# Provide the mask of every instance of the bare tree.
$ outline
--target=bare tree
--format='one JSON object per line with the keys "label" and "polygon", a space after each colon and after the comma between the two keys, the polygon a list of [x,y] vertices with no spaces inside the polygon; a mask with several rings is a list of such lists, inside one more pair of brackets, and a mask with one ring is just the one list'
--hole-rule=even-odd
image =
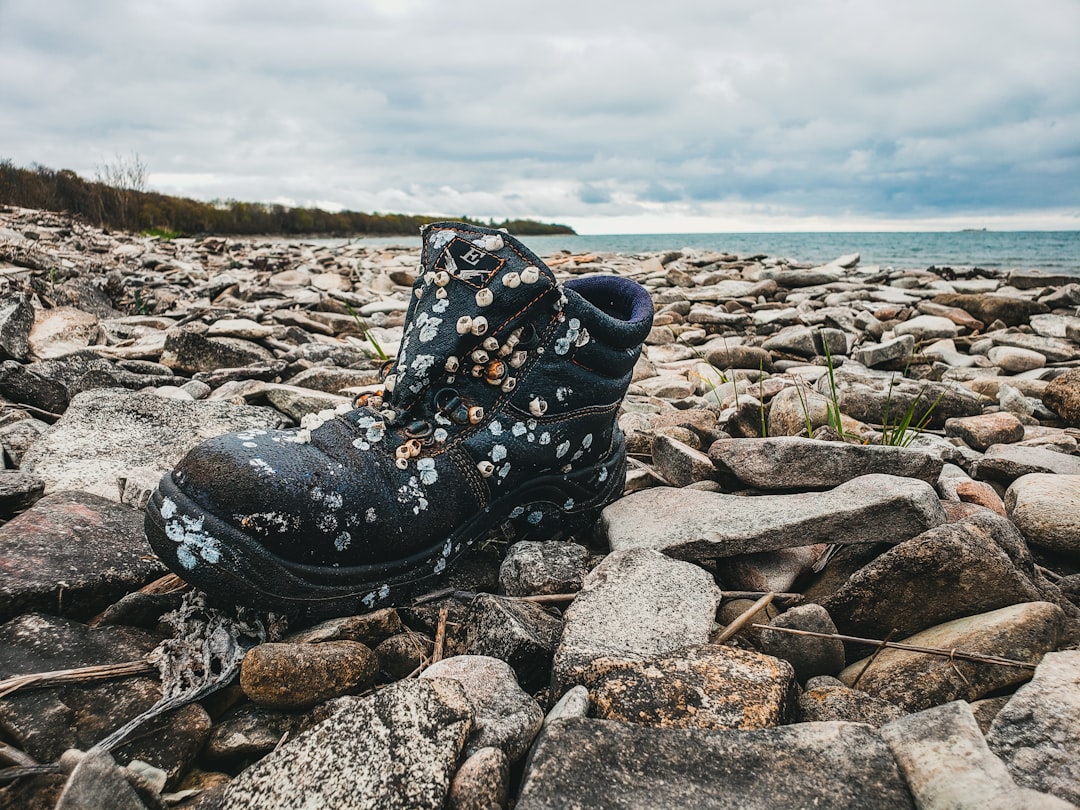
{"label": "bare tree", "polygon": [[95,172],[95,180],[112,190],[120,220],[128,229],[134,229],[138,225],[139,202],[140,195],[146,192],[148,171],[147,165],[136,151],[126,156],[117,153],[114,160],[98,165]]}

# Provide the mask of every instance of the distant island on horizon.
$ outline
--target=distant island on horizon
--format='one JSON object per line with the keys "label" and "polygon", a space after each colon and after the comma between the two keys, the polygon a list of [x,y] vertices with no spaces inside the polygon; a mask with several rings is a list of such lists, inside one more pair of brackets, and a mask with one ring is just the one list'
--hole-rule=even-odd
{"label": "distant island on horizon", "polygon": [[115,165],[102,179],[90,181],[67,169],[56,170],[35,164],[32,168],[15,167],[10,159],[0,160],[0,204],[25,208],[67,212],[105,229],[128,230],[167,238],[203,235],[250,236],[308,236],[343,237],[416,235],[422,226],[432,222],[453,220],[505,230],[517,236],[577,235],[572,227],[528,219],[482,220],[465,216],[448,216],[368,213],[350,211],[330,212],[321,209],[232,200],[205,202],[146,190],[144,164]]}

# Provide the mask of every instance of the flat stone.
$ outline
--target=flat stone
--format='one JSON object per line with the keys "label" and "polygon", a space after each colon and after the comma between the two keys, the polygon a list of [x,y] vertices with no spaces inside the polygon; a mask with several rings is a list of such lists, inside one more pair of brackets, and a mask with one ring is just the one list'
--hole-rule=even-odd
{"label": "flat stone", "polygon": [[945,514],[932,487],[924,481],[885,475],[865,475],[825,492],[744,497],[692,490],[657,487],[630,494],[604,509],[598,527],[599,536],[615,551],[652,548],[683,559],[710,559],[817,543],[901,542],[945,521]]}
{"label": "flat stone", "polygon": [[840,281],[844,275],[841,267],[826,265],[813,268],[797,269],[786,267],[765,268],[762,272],[762,278],[774,280],[780,287],[789,288],[797,288],[830,284]]}
{"label": "flat stone", "polygon": [[1069,362],[1080,358],[1080,350],[1072,340],[1066,340],[1044,337],[1039,335],[1008,331],[995,333],[992,340],[998,346],[1010,346],[1035,352],[1045,357],[1049,363]]}
{"label": "flat stone", "polygon": [[0,527],[0,623],[27,611],[40,611],[86,619],[99,612],[127,593],[166,573],[167,569],[156,558],[144,537],[143,513],[88,493],[70,491],[55,493],[40,500],[27,510]]}
{"label": "flat stone", "polygon": [[227,432],[276,427],[280,417],[268,409],[234,405],[221,402],[184,402],[118,389],[101,389],[76,395],[62,418],[34,444],[23,458],[23,469],[44,479],[47,493],[63,489],[78,489],[117,501],[122,496],[116,481],[134,468],[155,468],[163,474],[172,469],[191,448],[205,440]]}
{"label": "flat stone", "polygon": [[292,739],[237,776],[225,790],[219,805],[224,810],[283,810],[307,808],[360,808],[383,809],[442,808],[460,755],[471,727],[472,709],[459,682],[440,679],[403,680],[364,698],[351,697],[339,699],[336,712],[314,727]]}
{"label": "flat stone", "polygon": [[911,798],[886,745],[872,728],[855,723],[817,723],[747,731],[718,731],[653,728],[593,719],[567,719],[550,724],[539,736],[525,772],[516,810],[562,810],[569,807],[617,807],[623,810],[650,810],[691,806],[756,810],[774,810],[781,807],[812,807],[818,810],[848,810],[855,807],[914,808]]}
{"label": "flat stone", "polygon": [[798,702],[798,723],[840,721],[868,724],[874,727],[879,727],[903,716],[904,712],[896,705],[847,686],[837,679],[829,676],[816,676],[807,682]]}
{"label": "flat stone", "polygon": [[[834,675],[844,668],[844,645],[840,640],[802,636],[763,629],[760,636],[761,650],[767,654],[789,662],[794,669],[797,680],[802,683],[815,676],[824,675]],[[803,630],[819,633],[834,634],[838,631],[827,610],[819,604],[806,604],[789,609],[769,622],[769,627]]]}
{"label": "flat stone", "polygon": [[433,664],[421,673],[420,679],[448,679],[460,683],[473,710],[473,727],[466,744],[465,755],[469,756],[488,746],[502,750],[512,764],[525,754],[542,725],[543,713],[536,701],[521,688],[511,667],[503,661],[492,657],[476,655],[461,655],[443,659]]}
{"label": "flat stone", "polygon": [[1019,689],[995,718],[986,740],[990,749],[1004,760],[1016,782],[1024,787],[1045,792],[1080,805],[1080,651],[1068,650],[1049,653],[1040,662],[1031,681]]}
{"label": "flat stone", "polygon": [[770,352],[777,352],[796,355],[803,357],[814,357],[818,352],[817,344],[815,340],[815,332],[811,328],[803,326],[786,327],[776,334],[766,340],[763,345],[764,349]]}
{"label": "flat stone", "polygon": [[705,354],[707,362],[717,369],[740,369],[761,370],[767,372],[771,372],[773,368],[771,353],[762,347],[732,344],[719,346],[709,350]]}
{"label": "flat stone", "polygon": [[[849,686],[860,673],[859,689],[894,703],[910,713],[958,699],[972,701],[998,690],[1022,683],[1030,677],[1030,671],[1016,667],[973,662],[895,649],[885,649],[880,652],[868,668],[866,659],[850,664],[838,677]],[[1056,648],[1064,622],[1064,615],[1058,606],[1045,602],[1028,602],[947,622],[904,639],[907,644],[1001,656],[1037,664],[1044,654]]]}
{"label": "flat stone", "polygon": [[583,685],[588,686],[594,717],[662,728],[751,729],[770,727],[789,722],[793,717],[797,691],[793,669],[788,663],[772,656],[726,646],[704,645],[638,661],[611,656],[594,660],[582,674]]}
{"label": "flat stone", "polygon": [[24,292],[6,296],[0,303],[0,358],[27,361],[30,352],[29,335],[35,319],[35,312],[28,293]]}
{"label": "flat stone", "polygon": [[[137,676],[118,681],[61,685],[7,694],[0,703],[0,728],[6,740],[42,763],[55,762],[68,748],[87,750],[128,721],[145,711],[160,698],[161,690],[156,677]],[[67,619],[26,613],[0,627],[0,660],[4,661],[5,678],[55,670],[142,660],[156,646],[157,638],[141,630],[125,627],[92,628]],[[137,759],[164,770],[172,784],[191,765],[210,730],[210,718],[198,704],[191,704],[147,723],[112,752],[121,765]]]}
{"label": "flat stone", "polygon": [[1016,525],[1030,544],[1040,547],[1074,554],[1080,551],[1080,474],[1070,475],[1035,474],[1023,475],[1014,481],[1006,492],[1005,505],[1009,517]]}
{"label": "flat stone", "polygon": [[308,628],[289,634],[283,641],[295,643],[318,643],[330,641],[355,641],[373,647],[385,639],[402,631],[403,627],[400,617],[396,610],[391,608],[385,608],[361,615],[331,618]]}
{"label": "flat stone", "polygon": [[876,343],[865,344],[855,353],[854,358],[860,363],[868,367],[875,367],[904,360],[913,354],[915,346],[915,338],[911,335],[902,335],[892,339]]}
{"label": "flat stone", "polygon": [[381,381],[377,370],[350,369],[327,366],[318,366],[302,371],[284,382],[288,385],[316,390],[332,394],[339,394],[342,389],[361,386],[376,385]]}
{"label": "flat stone", "polygon": [[500,567],[500,589],[509,596],[574,593],[580,590],[587,568],[589,553],[585,547],[572,542],[556,541],[541,542],[531,541],[520,541],[510,547]]}
{"label": "flat stone", "polygon": [[968,417],[955,418],[947,420],[944,427],[946,435],[959,437],[971,448],[981,452],[996,444],[1008,444],[1020,441],[1024,438],[1024,424],[1014,415],[1007,412],[999,412]]}
{"label": "flat stone", "polygon": [[1032,315],[1048,312],[1049,308],[1042,304],[1023,298],[989,293],[977,294],[968,294],[961,293],[939,295],[933,298],[933,302],[947,306],[959,307],[987,325],[1001,319],[1007,326],[1017,326],[1028,322]]}
{"label": "flat stone", "polygon": [[1080,457],[1058,452],[1047,448],[1012,444],[997,444],[988,448],[981,459],[976,463],[973,473],[975,478],[994,481],[1008,485],[1022,476],[1037,473],[1071,476],[1080,475]]}
{"label": "flat stone", "polygon": [[877,473],[919,479],[932,484],[937,482],[942,466],[942,461],[926,451],[892,446],[850,444],[839,442],[827,442],[799,437],[771,437],[759,439],[720,439],[710,446],[708,456],[721,473],[737,479],[747,486],[769,491],[825,489],[834,487],[863,475]]}
{"label": "flat stone", "polygon": [[61,306],[46,310],[37,310],[34,325],[29,335],[30,353],[36,359],[56,358],[86,348],[99,338],[98,317],[73,307]]}
{"label": "flat stone", "polygon": [[1017,787],[1004,763],[990,751],[967,702],[955,701],[898,719],[882,727],[880,733],[890,748],[916,802],[922,808],[995,807],[1050,807],[1054,805],[1037,803],[1042,794],[1030,797]]}
{"label": "flat stone", "polygon": [[985,521],[971,519],[938,526],[893,547],[856,572],[833,594],[820,601],[834,619],[843,634],[879,638],[894,630],[902,637],[951,620],[1019,603],[1040,600],[1040,592],[999,545]]}
{"label": "flat stone", "polygon": [[652,457],[654,466],[659,474],[671,485],[681,487],[699,481],[712,480],[715,476],[715,468],[708,455],[683,442],[665,434],[658,434],[652,443]]}
{"label": "flat stone", "polygon": [[993,364],[1009,374],[1017,374],[1044,367],[1046,363],[1046,357],[1042,354],[1033,350],[1007,346],[995,346],[989,350],[987,356]]}
{"label": "flat stone", "polygon": [[[839,406],[842,412],[852,418],[868,424],[897,425],[909,409],[913,410],[912,425],[919,424],[928,416],[925,426],[934,429],[943,427],[947,419],[982,414],[983,400],[973,392],[960,386],[930,381],[909,379],[897,376],[892,378],[872,377],[841,367],[835,372]],[[824,378],[818,382],[818,391],[827,396],[831,394],[828,380]]]}
{"label": "flat stone", "polygon": [[668,399],[679,399],[691,396],[695,393],[695,386],[684,377],[672,374],[662,374],[641,381],[637,384],[646,395]]}
{"label": "flat stone", "polygon": [[211,323],[206,332],[206,337],[229,337],[253,340],[261,339],[273,336],[275,331],[273,326],[258,323],[250,319],[244,318],[224,318]]}
{"label": "flat stone", "polygon": [[26,418],[11,422],[0,427],[0,444],[1,444],[9,466],[20,467],[25,453],[34,442],[45,432],[49,429],[49,424],[34,418]]}
{"label": "flat stone", "polygon": [[283,710],[305,709],[335,697],[361,691],[373,683],[377,672],[377,657],[367,646],[355,641],[333,641],[315,644],[295,643],[262,643],[246,653],[241,666],[240,684],[246,696],[260,706]]}
{"label": "flat stone", "polygon": [[1070,369],[1050,382],[1045,391],[1042,399],[1045,405],[1059,415],[1066,424],[1072,427],[1080,427],[1080,369]]}
{"label": "flat stone", "polygon": [[266,399],[276,408],[297,421],[310,414],[344,405],[350,405],[353,398],[293,386],[268,383],[263,390]]}
{"label": "flat stone", "polygon": [[509,599],[488,594],[479,594],[472,602],[465,623],[466,639],[464,651],[471,655],[486,656],[502,660],[512,667],[521,686],[532,693],[549,684],[552,658],[562,632],[563,623],[539,604]]}
{"label": "flat stone", "polygon": [[559,695],[577,683],[580,672],[595,659],[605,656],[642,659],[707,642],[721,593],[707,572],[689,563],[673,560],[654,550],[637,549],[611,553],[586,577],[581,591],[564,615],[565,625],[553,662],[553,694]]}
{"label": "flat stone", "polygon": [[945,317],[930,315],[920,315],[898,323],[894,329],[895,334],[901,336],[911,335],[916,341],[922,341],[955,337],[958,331],[957,324],[952,320]]}
{"label": "flat stone", "polygon": [[251,341],[238,338],[224,337],[208,337],[195,331],[183,327],[168,331],[160,362],[175,371],[188,375],[200,372],[210,372],[217,369],[242,367],[274,360],[274,356],[270,351]]}
{"label": "flat stone", "polygon": [[273,751],[285,734],[293,732],[299,724],[299,716],[261,707],[251,703],[244,703],[212,727],[202,755],[211,762],[225,763],[246,758],[259,758]]}
{"label": "flat stone", "polygon": [[716,559],[716,575],[727,589],[736,590],[788,592],[800,577],[811,573],[814,567],[829,547],[821,543],[812,545]]}
{"label": "flat stone", "polygon": [[42,496],[44,489],[44,483],[41,479],[20,470],[0,469],[0,519],[6,519],[29,507]]}

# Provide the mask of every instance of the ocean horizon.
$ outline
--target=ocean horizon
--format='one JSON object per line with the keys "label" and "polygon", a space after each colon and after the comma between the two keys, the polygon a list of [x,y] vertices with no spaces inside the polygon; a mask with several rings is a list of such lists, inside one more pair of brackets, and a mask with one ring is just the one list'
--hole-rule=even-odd
{"label": "ocean horizon", "polygon": [[[961,268],[979,267],[999,271],[1026,269],[1080,276],[1080,231],[1001,231],[966,230],[933,232],[788,232],[573,235],[526,236],[518,237],[541,257],[554,255],[564,251],[574,254],[613,252],[632,254],[643,254],[685,249],[722,252],[742,256],[761,255],[817,264],[826,263],[842,255],[859,253],[861,266],[874,265],[899,269],[925,269],[931,266]],[[419,247],[419,237],[366,237],[349,241],[376,246]],[[318,242],[340,244],[343,240],[328,240]]]}

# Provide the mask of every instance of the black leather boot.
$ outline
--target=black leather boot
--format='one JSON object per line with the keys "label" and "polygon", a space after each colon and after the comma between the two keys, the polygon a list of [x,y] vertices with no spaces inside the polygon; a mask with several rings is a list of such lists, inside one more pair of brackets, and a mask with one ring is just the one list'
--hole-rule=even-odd
{"label": "black leather boot", "polygon": [[437,223],[424,228],[421,265],[398,357],[385,379],[383,395],[362,398],[355,409],[309,417],[300,429],[231,433],[197,445],[161,482],[147,509],[146,530],[152,547],[174,572],[216,598],[286,612],[338,616],[403,602],[431,589],[465,547],[499,529],[517,539],[550,539],[587,531],[605,506],[622,495],[625,471],[624,441],[615,419],[652,320],[652,300],[638,283],[615,276],[582,277],[558,284],[549,268],[518,241],[498,231],[456,223]]}

